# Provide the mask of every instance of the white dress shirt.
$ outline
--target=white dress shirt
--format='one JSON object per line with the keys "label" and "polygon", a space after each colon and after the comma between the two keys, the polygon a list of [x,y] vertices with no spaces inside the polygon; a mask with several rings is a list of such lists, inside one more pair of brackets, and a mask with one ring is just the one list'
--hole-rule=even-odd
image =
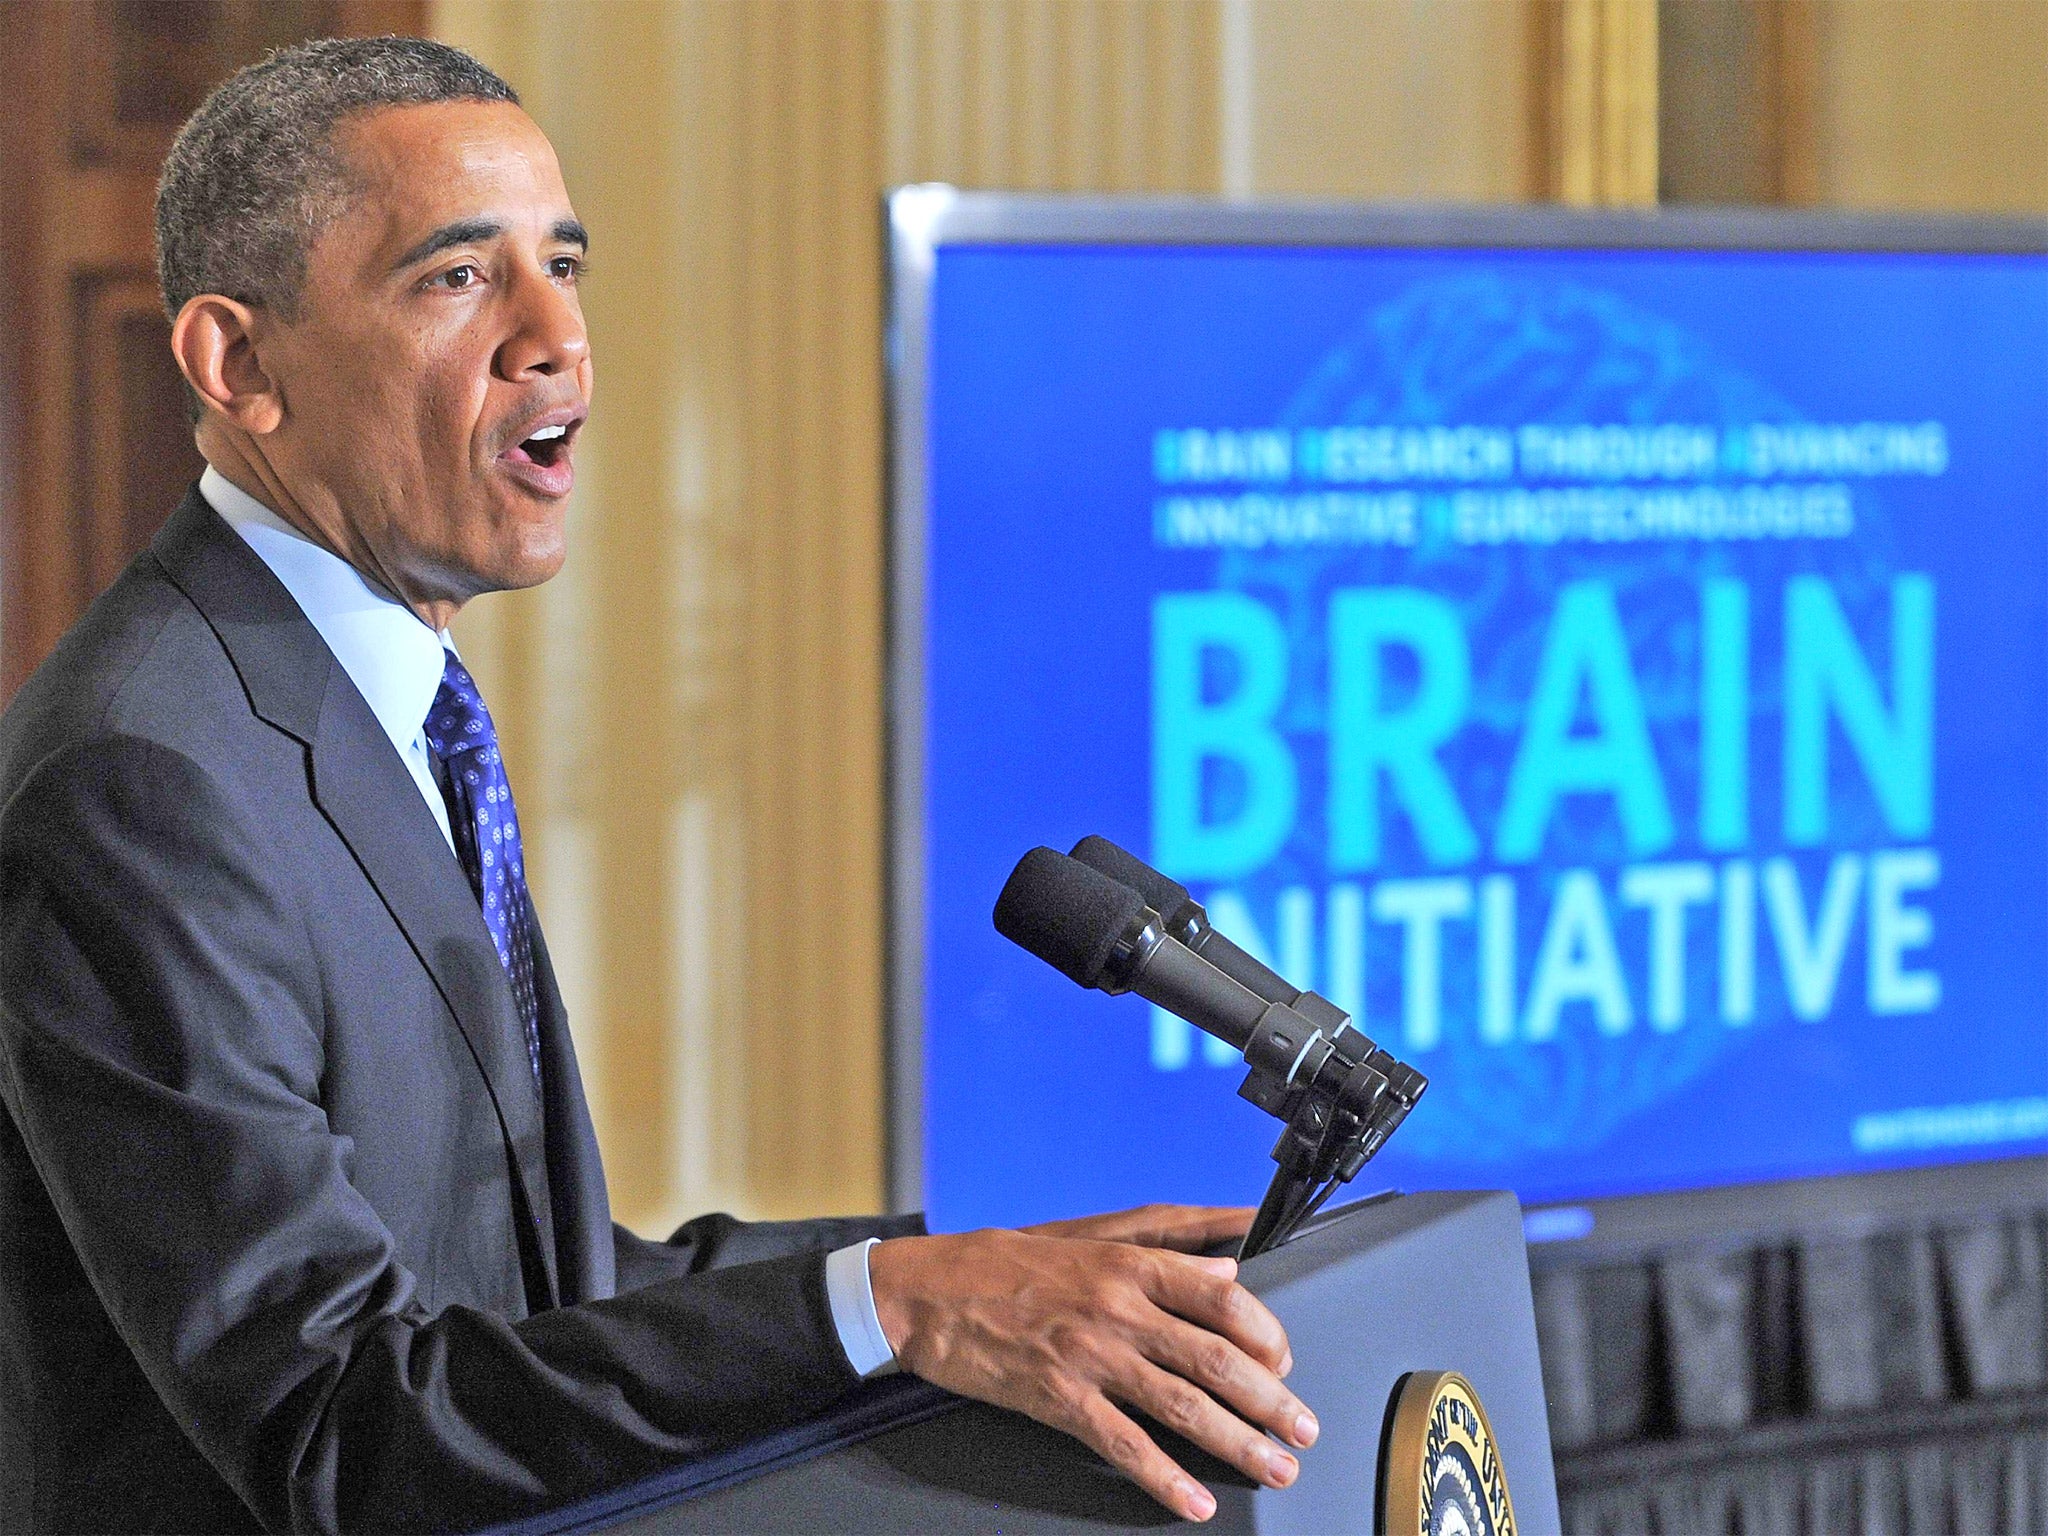
{"label": "white dress shirt", "polygon": [[[445,801],[434,775],[423,727],[442,680],[450,638],[429,628],[411,609],[209,466],[199,481],[200,494],[280,580],[347,673],[408,770],[453,852],[454,844]],[[883,1373],[895,1365],[874,1304],[867,1257],[875,1238],[834,1251],[826,1260],[826,1281],[834,1324],[850,1365],[863,1377]]]}

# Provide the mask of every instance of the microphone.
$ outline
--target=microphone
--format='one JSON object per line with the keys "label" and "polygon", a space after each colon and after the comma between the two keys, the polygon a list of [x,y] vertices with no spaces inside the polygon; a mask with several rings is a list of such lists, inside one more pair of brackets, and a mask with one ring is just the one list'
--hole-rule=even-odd
{"label": "microphone", "polygon": [[1250,990],[1272,1001],[1293,1003],[1301,992],[1212,927],[1203,906],[1193,900],[1187,889],[1104,837],[1092,835],[1080,839],[1069,856],[1139,894],[1163,919],[1167,933]]}
{"label": "microphone", "polygon": [[[1287,1123],[1271,1155],[1280,1166],[1239,1249],[1242,1260],[1283,1239],[1366,1164],[1420,1098],[1428,1081],[1350,1026],[1348,1015],[1313,992],[1300,991],[1214,931],[1187,891],[1107,840],[1091,836],[1077,845],[1075,857],[1038,846],[1020,858],[998,898],[992,919],[998,932],[1084,987],[1115,995],[1132,991],[1226,1042],[1241,1053],[1248,1070],[1239,1095]],[[1215,961],[1223,959],[1243,974],[1234,976]]]}
{"label": "microphone", "polygon": [[1166,933],[1246,988],[1270,1002],[1284,1003],[1327,1032],[1346,1060],[1359,1060],[1373,1047],[1349,1022],[1348,1016],[1318,994],[1299,989],[1216,930],[1209,921],[1205,908],[1181,885],[1106,838],[1093,834],[1078,841],[1069,856],[1137,893],[1145,903],[1160,914]]}
{"label": "microphone", "polygon": [[1024,854],[1005,884],[993,912],[997,931],[1082,986],[1117,995],[1133,991],[1243,1051],[1270,1003],[1169,935],[1160,915],[1136,891],[1077,860],[1041,846]]}

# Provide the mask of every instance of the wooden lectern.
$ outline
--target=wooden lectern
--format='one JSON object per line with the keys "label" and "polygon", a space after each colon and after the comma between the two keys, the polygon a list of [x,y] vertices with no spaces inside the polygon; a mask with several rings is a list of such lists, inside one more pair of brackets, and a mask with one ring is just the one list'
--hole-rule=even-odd
{"label": "wooden lectern", "polygon": [[[1161,1431],[1162,1443],[1217,1495],[1212,1531],[1333,1536],[1376,1529],[1396,1391],[1410,1373],[1456,1371],[1469,1382],[1486,1413],[1512,1498],[1516,1531],[1551,1536],[1560,1528],[1519,1206],[1507,1193],[1429,1193],[1380,1197],[1332,1211],[1280,1247],[1247,1262],[1241,1277],[1287,1327],[1296,1363],[1289,1383],[1317,1413],[1323,1430],[1291,1489],[1266,1490]],[[1093,1533],[1147,1530],[1180,1523],[1077,1442],[1010,1412],[953,1397],[912,1378],[871,1382],[820,1420],[509,1528],[516,1536],[599,1531],[646,1536],[674,1533]]]}

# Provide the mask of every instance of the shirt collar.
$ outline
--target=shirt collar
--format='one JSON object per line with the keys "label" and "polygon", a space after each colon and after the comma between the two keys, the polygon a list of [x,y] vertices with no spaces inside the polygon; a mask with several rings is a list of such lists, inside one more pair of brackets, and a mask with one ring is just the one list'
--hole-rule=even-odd
{"label": "shirt collar", "polygon": [[451,640],[428,627],[414,612],[332,552],[310,540],[274,512],[209,465],[198,482],[201,495],[279,579],[329,647],[402,757],[418,739],[440,685]]}

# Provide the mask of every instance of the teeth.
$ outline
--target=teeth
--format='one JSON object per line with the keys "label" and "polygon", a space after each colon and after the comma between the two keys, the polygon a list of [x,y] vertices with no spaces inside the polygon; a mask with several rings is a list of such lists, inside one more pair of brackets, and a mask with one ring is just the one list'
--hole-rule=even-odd
{"label": "teeth", "polygon": [[555,425],[540,429],[531,435],[528,441],[549,441],[559,439],[565,436],[566,430],[566,425]]}

